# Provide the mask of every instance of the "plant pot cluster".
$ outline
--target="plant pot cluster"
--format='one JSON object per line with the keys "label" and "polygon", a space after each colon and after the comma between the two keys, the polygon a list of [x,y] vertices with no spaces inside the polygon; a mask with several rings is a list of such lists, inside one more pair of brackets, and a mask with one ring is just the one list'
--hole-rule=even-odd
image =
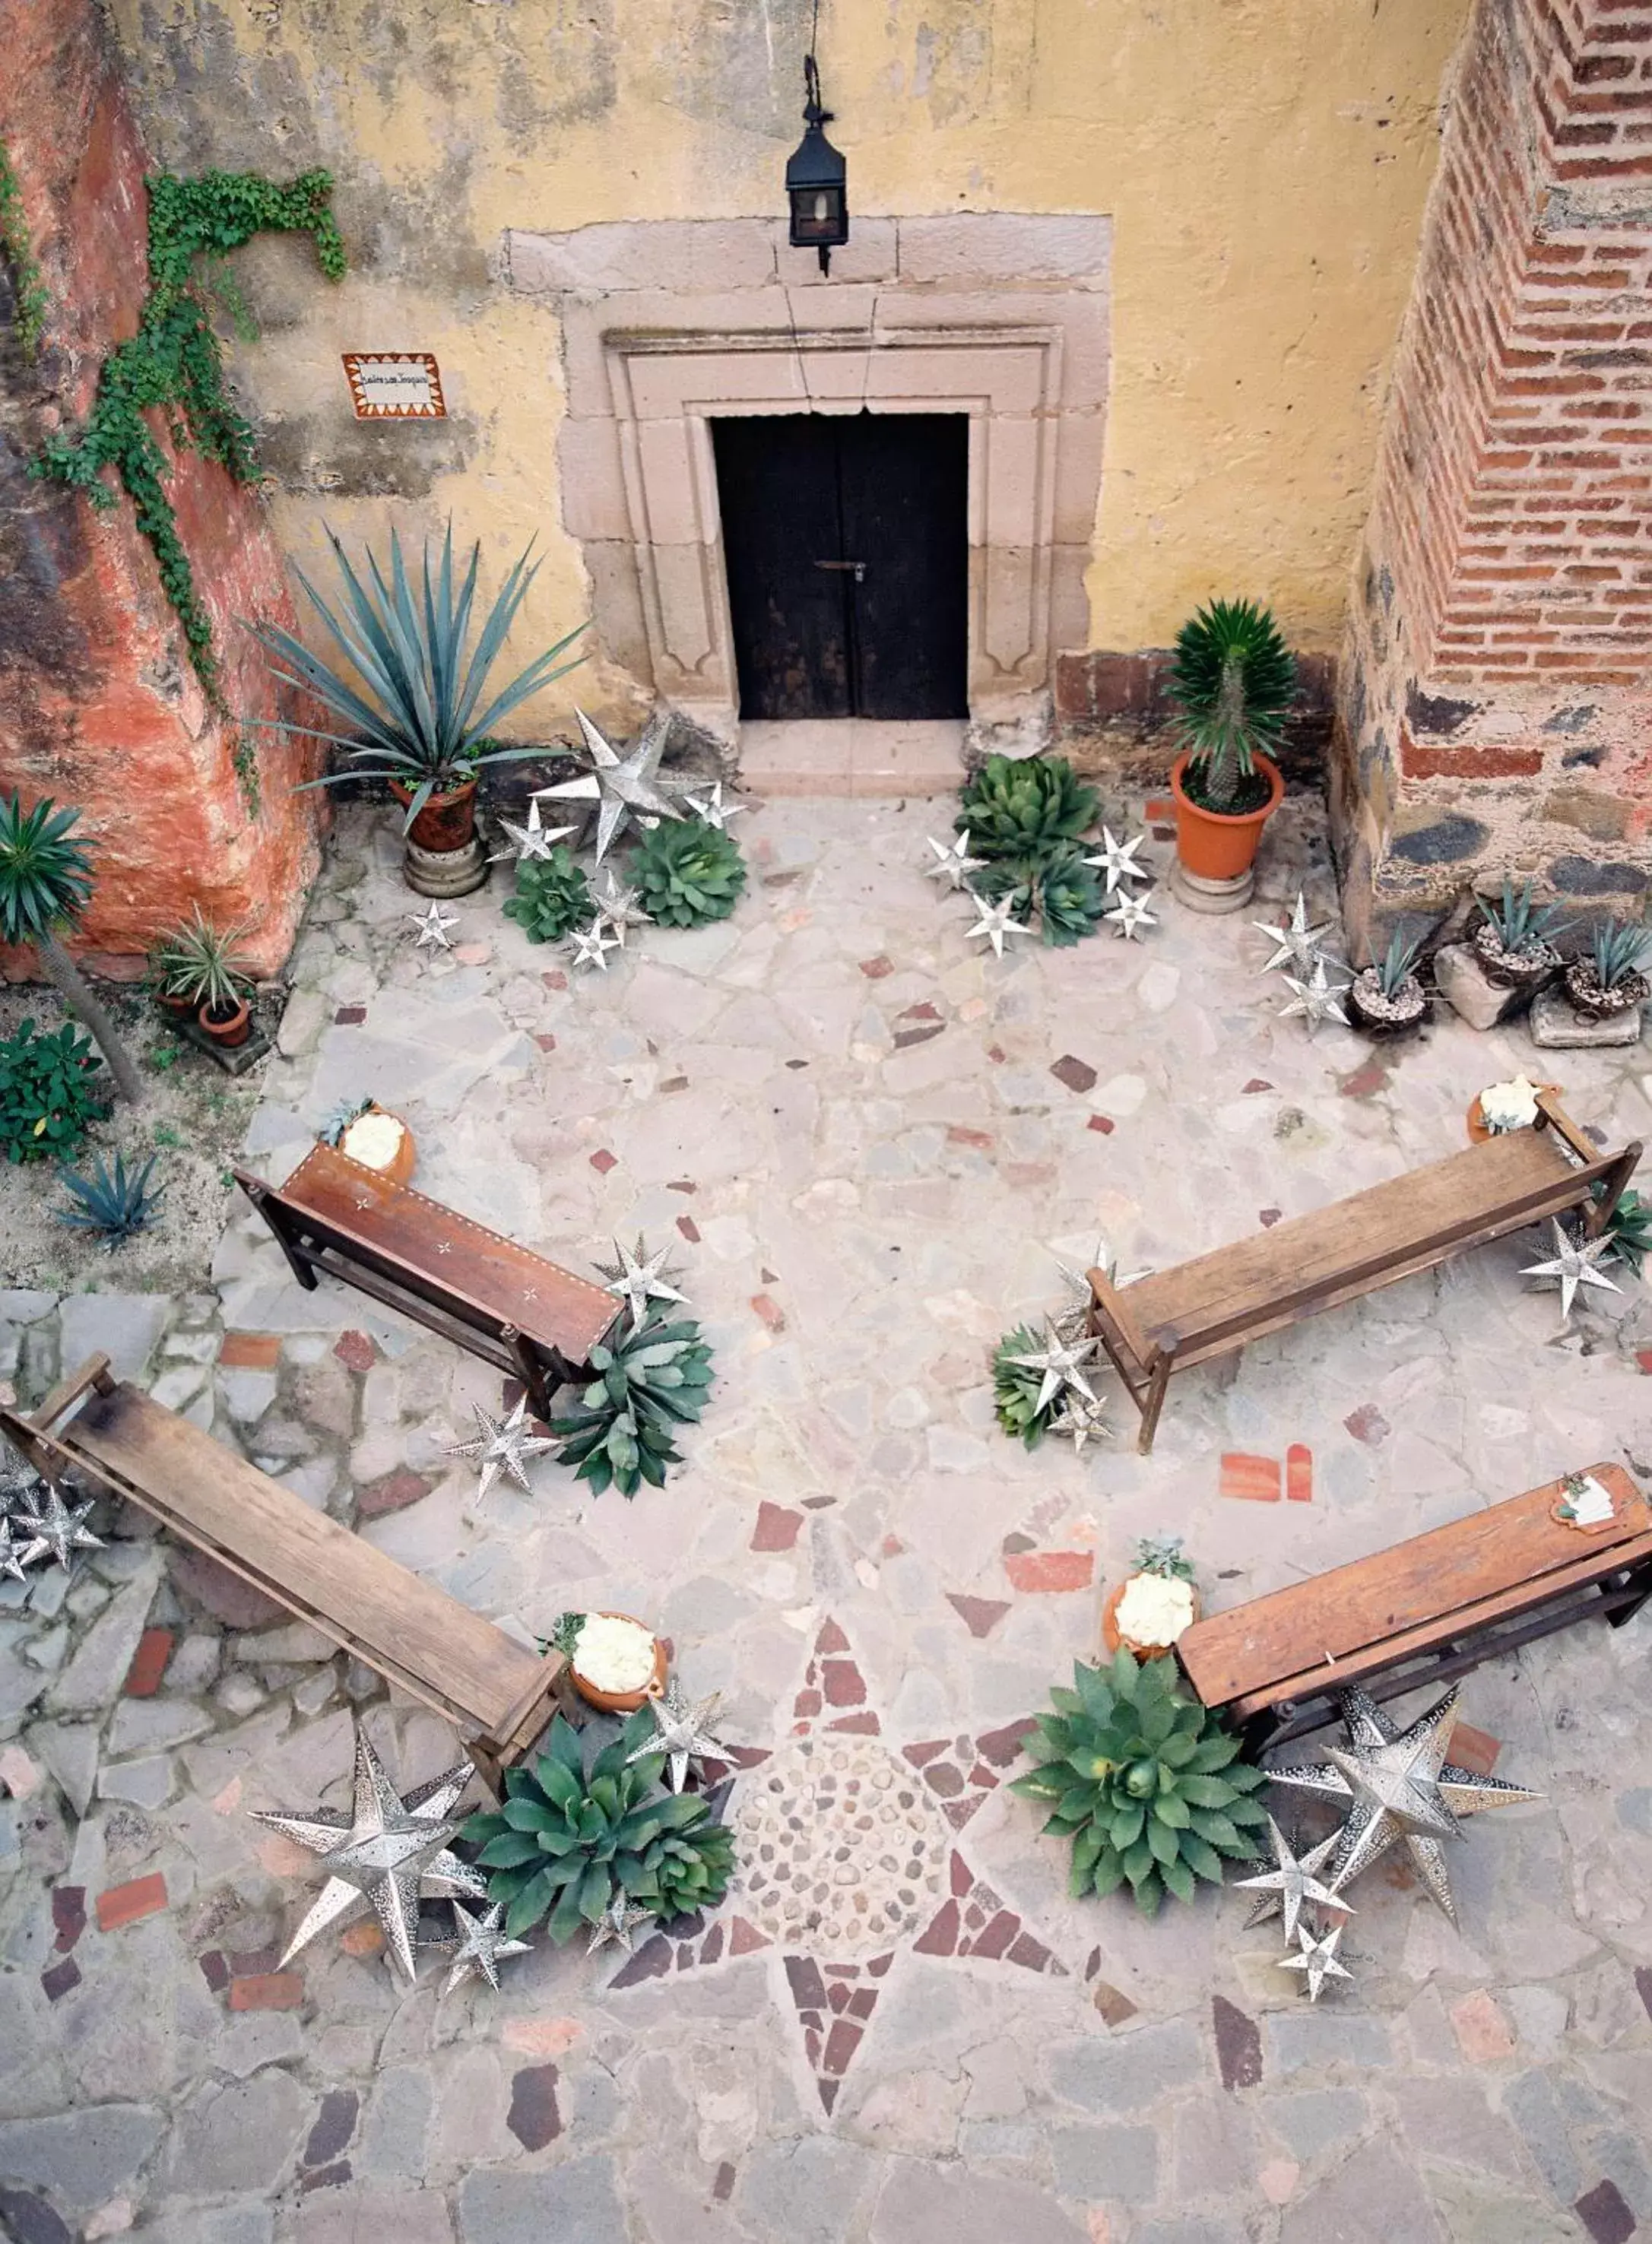
{"label": "plant pot cluster", "polygon": [[1559,950],[1542,936],[1532,936],[1514,949],[1506,946],[1497,925],[1487,918],[1476,930],[1470,947],[1485,978],[1496,987],[1532,996],[1561,970],[1562,962]]}
{"label": "plant pot cluster", "polygon": [[1416,973],[1406,974],[1393,991],[1385,991],[1378,968],[1368,966],[1355,976],[1344,996],[1358,1025],[1371,1037],[1398,1036],[1417,1029],[1429,1017],[1429,997]]}
{"label": "plant pot cluster", "polygon": [[1609,987],[1602,985],[1594,958],[1587,955],[1573,960],[1565,969],[1561,979],[1567,999],[1575,1011],[1586,1020],[1600,1023],[1623,1015],[1647,1000],[1649,986],[1647,976],[1638,970],[1628,973]]}

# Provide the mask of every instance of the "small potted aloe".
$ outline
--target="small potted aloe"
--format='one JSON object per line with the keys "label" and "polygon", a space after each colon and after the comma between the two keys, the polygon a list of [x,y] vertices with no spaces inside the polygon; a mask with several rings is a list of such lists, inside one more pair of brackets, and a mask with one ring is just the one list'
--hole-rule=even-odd
{"label": "small potted aloe", "polygon": [[1428,997],[1415,970],[1424,936],[1407,936],[1402,924],[1394,930],[1386,951],[1379,961],[1373,953],[1371,963],[1354,977],[1345,996],[1358,1024],[1371,1035],[1398,1035],[1418,1027],[1428,1015]]}
{"label": "small potted aloe", "polygon": [[1279,746],[1296,689],[1296,665],[1269,612],[1249,601],[1217,601],[1200,610],[1179,633],[1168,686],[1181,750],[1169,778],[1177,818],[1177,864],[1171,882],[1181,901],[1204,911],[1222,912],[1242,908],[1254,889],[1254,862],[1263,827],[1283,800],[1284,781],[1269,753]]}
{"label": "small potted aloe", "polygon": [[233,947],[246,930],[242,924],[221,931],[202,914],[198,902],[192,906],[192,919],[162,939],[152,954],[152,967],[161,997],[195,1010],[200,1027],[213,1041],[230,1048],[246,1043],[251,1018],[247,1000],[252,987],[250,970]]}
{"label": "small potted aloe", "polygon": [[1575,1011],[1588,1020],[1601,1021],[1621,1015],[1647,999],[1649,984],[1642,966],[1652,952],[1652,932],[1645,925],[1612,921],[1595,927],[1589,949],[1567,966],[1562,981],[1567,998]]}
{"label": "small potted aloe", "polygon": [[1532,994],[1561,970],[1561,956],[1551,938],[1566,926],[1554,906],[1534,907],[1532,882],[1517,893],[1506,875],[1500,906],[1478,896],[1475,900],[1484,918],[1473,936],[1473,952],[1486,980],[1498,987]]}

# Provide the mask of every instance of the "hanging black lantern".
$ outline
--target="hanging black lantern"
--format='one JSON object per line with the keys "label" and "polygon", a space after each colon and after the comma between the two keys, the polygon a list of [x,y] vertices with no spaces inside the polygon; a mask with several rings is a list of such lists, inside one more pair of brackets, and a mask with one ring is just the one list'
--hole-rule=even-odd
{"label": "hanging black lantern", "polygon": [[817,248],[822,273],[829,273],[830,250],[849,239],[845,159],[825,137],[823,127],[834,115],[822,107],[818,70],[813,53],[805,56],[805,135],[786,166],[786,185],[790,207],[790,241],[792,246]]}

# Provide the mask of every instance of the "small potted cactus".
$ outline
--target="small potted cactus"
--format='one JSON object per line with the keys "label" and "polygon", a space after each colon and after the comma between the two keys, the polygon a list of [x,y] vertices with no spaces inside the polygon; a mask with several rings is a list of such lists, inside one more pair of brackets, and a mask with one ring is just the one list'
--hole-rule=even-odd
{"label": "small potted cactus", "polygon": [[548,1641],[568,1659],[570,1673],[578,1692],[590,1705],[606,1713],[631,1713],[664,1692],[667,1670],[667,1648],[643,1623],[630,1616],[613,1612],[565,1612],[560,1616]]}
{"label": "small potted cactus", "polygon": [[1402,925],[1395,929],[1385,956],[1379,960],[1373,956],[1371,963],[1355,977],[1345,995],[1359,1026],[1371,1035],[1396,1035],[1418,1028],[1428,1015],[1428,999],[1415,970],[1423,936],[1408,937]]}
{"label": "small potted cactus", "polygon": [[1116,1654],[1121,1646],[1140,1661],[1163,1658],[1199,1616],[1200,1605],[1192,1564],[1185,1558],[1181,1538],[1144,1538],[1137,1544],[1135,1569],[1109,1594],[1102,1611],[1102,1639],[1108,1655]]}
{"label": "small potted cactus", "polygon": [[1197,612],[1178,635],[1168,694],[1176,713],[1177,756],[1169,778],[1177,825],[1177,894],[1205,911],[1235,909],[1247,901],[1254,883],[1253,867],[1263,825],[1277,808],[1284,792],[1281,773],[1266,751],[1278,749],[1296,691],[1296,664],[1269,612],[1247,600],[1217,600]]}
{"label": "small potted cactus", "polygon": [[1623,1013],[1644,1001],[1649,990],[1647,975],[1640,970],[1652,950],[1652,931],[1643,925],[1612,921],[1595,927],[1589,949],[1566,967],[1563,980],[1566,997],[1575,1011],[1588,1020],[1601,1021]]}
{"label": "small potted cactus", "polygon": [[1568,924],[1559,917],[1556,906],[1534,907],[1531,881],[1517,895],[1510,879],[1505,875],[1501,905],[1477,896],[1475,900],[1483,917],[1472,939],[1473,953],[1486,980],[1496,986],[1532,994],[1561,970],[1562,960],[1551,938]]}

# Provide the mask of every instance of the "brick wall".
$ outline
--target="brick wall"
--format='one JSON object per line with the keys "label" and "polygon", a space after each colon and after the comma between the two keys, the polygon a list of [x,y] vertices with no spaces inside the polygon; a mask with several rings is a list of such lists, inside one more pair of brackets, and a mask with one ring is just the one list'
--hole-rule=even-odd
{"label": "brick wall", "polygon": [[1626,0],[1479,0],[1466,40],[1388,410],[1371,516],[1341,669],[1342,709],[1333,794],[1353,933],[1406,907],[1442,904],[1466,881],[1531,873],[1547,890],[1625,901],[1642,896],[1652,863],[1652,8]]}

